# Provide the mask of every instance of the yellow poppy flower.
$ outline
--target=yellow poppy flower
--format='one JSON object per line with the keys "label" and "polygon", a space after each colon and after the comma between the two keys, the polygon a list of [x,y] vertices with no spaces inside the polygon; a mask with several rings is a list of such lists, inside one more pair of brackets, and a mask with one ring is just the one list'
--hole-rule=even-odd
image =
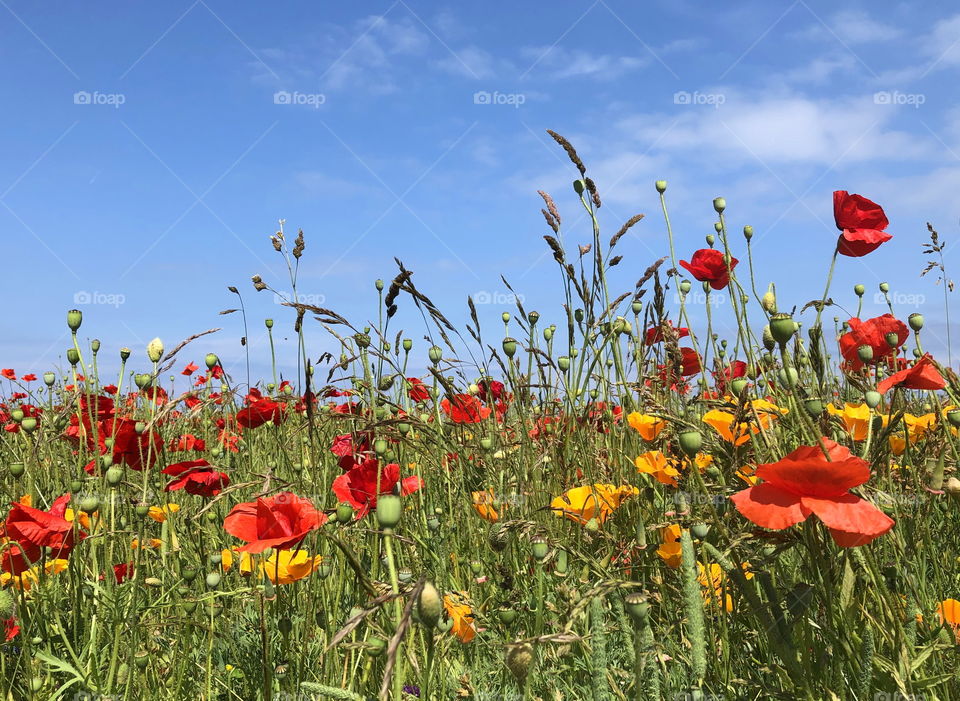
{"label": "yellow poppy flower", "polygon": [[761,428],[765,430],[772,426],[774,420],[789,413],[788,409],[782,408],[767,400],[762,398],[760,399],[751,400],[750,404],[753,411],[756,415]]}
{"label": "yellow poppy flower", "polygon": [[830,403],[826,407],[829,414],[839,417],[846,431],[854,441],[862,441],[866,439],[868,428],[868,423],[871,419],[871,409],[865,404],[857,404],[845,403],[842,409],[837,408],[834,404]]}
{"label": "yellow poppy flower", "polygon": [[[160,548],[164,542],[160,539],[152,538],[148,540],[147,546],[154,549]],[[140,548],[140,544],[138,539],[134,538],[131,543],[131,547],[134,549]]]}
{"label": "yellow poppy flower", "polygon": [[444,607],[447,614],[453,623],[451,631],[462,643],[469,643],[476,636],[476,631],[472,609],[464,595],[459,593],[452,593],[444,596]]}
{"label": "yellow poppy flower", "polygon": [[635,464],[638,472],[651,475],[658,481],[663,484],[670,486],[677,486],[677,479],[680,474],[676,466],[675,461],[670,461],[661,451],[651,451],[642,454],[635,459]]}
{"label": "yellow poppy flower", "polygon": [[[305,578],[314,572],[320,565],[323,559],[321,555],[310,556],[305,550],[282,550],[274,552],[266,561],[261,561],[259,568],[260,574],[267,577],[274,585],[288,584]],[[241,572],[244,567],[241,563]]]}
{"label": "yellow poppy flower", "polygon": [[757,433],[759,428],[743,421],[735,426],[734,422],[735,418],[732,413],[715,409],[708,412],[702,417],[702,421],[712,427],[726,441],[732,443],[737,447],[749,441],[751,433]]}
{"label": "yellow poppy flower", "polygon": [[635,487],[625,485],[617,486],[610,484],[595,484],[570,489],[562,495],[553,499],[550,504],[551,508],[557,516],[564,516],[584,525],[591,519],[596,518],[601,524],[618,508],[627,497],[639,494],[639,490]]}
{"label": "yellow poppy flower", "polygon": [[[12,585],[24,591],[28,591],[33,585],[39,581],[40,565],[38,564],[24,571],[18,575],[14,575],[6,572],[0,573],[0,586],[6,587]],[[43,570],[48,575],[58,574],[64,571],[68,566],[68,560],[64,559],[55,559],[45,563]]]}
{"label": "yellow poppy flower", "polygon": [[158,523],[162,523],[167,520],[168,515],[178,512],[180,508],[179,504],[169,503],[164,506],[151,506],[149,509],[149,516]]}
{"label": "yellow poppy flower", "polygon": [[[729,613],[733,611],[733,600],[729,593],[724,594],[726,576],[721,566],[713,562],[706,567],[698,561],[698,581],[703,589],[704,602],[708,605],[723,597],[722,605],[725,611]],[[750,562],[744,562],[742,566],[746,579],[753,579],[753,573],[749,570]]]}
{"label": "yellow poppy flower", "polygon": [[627,421],[630,426],[640,434],[645,441],[654,441],[665,427],[667,424],[666,420],[657,417],[636,412],[633,412],[627,415]]}
{"label": "yellow poppy flower", "polygon": [[760,479],[755,476],[756,466],[751,464],[747,464],[738,469],[736,476],[751,486],[756,485]]}
{"label": "yellow poppy flower", "polygon": [[959,645],[960,643],[960,601],[951,598],[943,601],[938,604],[937,614],[941,623],[949,625],[952,629]]}
{"label": "yellow poppy flower", "polygon": [[674,524],[661,529],[661,545],[657,551],[658,556],[662,558],[668,567],[675,569],[680,566],[682,557],[681,552],[681,546],[679,542],[681,535],[681,529],[678,524]]}
{"label": "yellow poppy flower", "polygon": [[[497,503],[492,489],[472,492],[472,504],[473,508],[480,517],[491,522],[498,522],[500,515],[495,506]],[[505,509],[505,505],[501,505],[501,510]]]}

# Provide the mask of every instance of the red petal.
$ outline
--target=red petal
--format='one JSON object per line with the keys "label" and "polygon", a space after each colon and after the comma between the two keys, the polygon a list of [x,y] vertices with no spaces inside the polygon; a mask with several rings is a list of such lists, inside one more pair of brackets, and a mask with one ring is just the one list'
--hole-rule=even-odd
{"label": "red petal", "polygon": [[[803,505],[815,514],[830,529],[836,543],[842,547],[850,547],[867,543],[889,531],[895,522],[874,505],[853,494],[848,494],[832,499],[826,499],[807,497],[802,498]],[[835,535],[833,531],[840,532]]]}
{"label": "red petal", "polygon": [[735,494],[730,497],[741,514],[758,526],[774,530],[783,530],[805,520],[810,514],[810,510],[804,507],[799,496],[779,489],[771,484],[764,483],[749,488]]}

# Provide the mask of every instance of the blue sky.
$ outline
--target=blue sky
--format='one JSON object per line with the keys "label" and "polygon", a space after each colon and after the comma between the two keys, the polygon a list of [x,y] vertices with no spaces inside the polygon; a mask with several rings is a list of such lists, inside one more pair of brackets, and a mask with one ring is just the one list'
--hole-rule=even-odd
{"label": "blue sky", "polygon": [[[170,345],[214,325],[225,328],[181,357],[199,362],[208,349],[239,369],[241,318],[217,313],[237,304],[226,285],[239,285],[248,306],[255,373],[269,367],[261,319],[276,317],[278,336],[291,336],[292,320],[267,292],[255,294],[248,280],[253,273],[282,288],[287,271],[268,241],[282,217],[290,234],[302,227],[307,237],[300,292],[360,323],[376,316],[374,280],[395,275],[394,255],[414,271],[417,285],[457,320],[464,319],[468,293],[492,301],[480,308],[492,340],[498,338],[504,275],[545,322],[560,320],[557,270],[545,246],[538,188],[553,193],[569,225],[567,241],[590,240],[569,186],[576,173],[544,131],[553,128],[574,142],[604,198],[600,221],[609,235],[635,212],[648,215],[623,241],[614,287],[628,289],[650,262],[669,251],[653,181],[666,180],[679,257],[689,257],[713,228],[712,198],[725,196],[732,230],[753,225],[758,283],[776,280],[782,308],[819,296],[837,233],[832,222],[831,191],[846,188],[883,204],[895,239],[864,259],[841,259],[832,296],[854,311],[853,283],[868,285],[864,316],[885,311],[873,298],[880,280],[889,280],[900,314],[927,312],[929,350],[943,349],[942,293],[931,277],[919,279],[927,220],[952,244],[960,215],[960,111],[954,101],[960,60],[960,14],[951,3],[741,2],[726,8],[691,2],[446,3],[433,1],[232,3],[204,0],[145,4],[0,1],[0,95],[7,107],[0,116],[0,228],[4,242],[4,310],[0,318],[0,366],[38,373],[62,361],[66,310],[77,305],[86,315],[81,335],[103,339],[105,361],[127,344],[146,365],[142,347],[156,335]],[[333,347],[320,329],[308,326],[313,356]],[[421,350],[423,330],[417,317],[401,317]],[[296,358],[290,344],[280,347],[284,364]]]}

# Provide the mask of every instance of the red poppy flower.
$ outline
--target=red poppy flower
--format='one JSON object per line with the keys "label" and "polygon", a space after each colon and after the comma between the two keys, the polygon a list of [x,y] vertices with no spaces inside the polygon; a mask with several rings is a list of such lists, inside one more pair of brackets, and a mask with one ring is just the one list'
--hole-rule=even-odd
{"label": "red poppy flower", "polygon": [[483,406],[477,397],[466,394],[458,394],[450,398],[442,399],[441,407],[454,423],[478,423],[489,416],[491,409]]}
{"label": "red poppy flower", "polygon": [[192,362],[189,362],[184,368],[181,373],[182,375],[189,376],[191,375],[200,368]]}
{"label": "red poppy flower", "polygon": [[249,402],[248,406],[238,412],[236,416],[238,424],[246,428],[256,428],[264,424],[269,421],[273,421],[276,425],[280,423],[285,419],[284,406],[268,398],[260,398]]}
{"label": "red poppy flower", "polygon": [[758,465],[755,476],[765,481],[735,494],[730,497],[741,514],[758,526],[775,530],[783,530],[803,521],[813,513],[827,526],[836,544],[841,547],[852,547],[866,544],[893,528],[894,521],[872,504],[848,491],[866,482],[870,477],[869,463],[854,455],[846,448],[827,438],[822,438],[829,455],[828,461],[819,446],[801,446],[778,462]]}
{"label": "red poppy flower", "polygon": [[192,434],[184,434],[172,440],[170,447],[171,452],[179,452],[192,451],[203,452],[205,449],[205,440],[197,437]]}
{"label": "red poppy flower", "polygon": [[36,381],[37,379],[36,375],[31,373],[30,374],[26,374],[21,377],[22,382],[29,382]]}
{"label": "red poppy flower", "polygon": [[851,195],[844,191],[834,191],[834,213],[836,226],[843,232],[838,239],[837,249],[840,254],[852,257],[860,257],[868,254],[893,237],[884,231],[889,223],[881,207],[867,198],[857,194]]}
{"label": "red poppy flower", "polygon": [[229,485],[230,479],[226,474],[217,470],[205,460],[201,459],[172,464],[162,470],[162,473],[177,477],[165,486],[165,491],[169,492],[184,489],[190,494],[206,497],[216,496],[223,489]]}
{"label": "red poppy flower", "polygon": [[[870,346],[873,351],[873,358],[872,362],[876,363],[895,354],[897,349],[905,342],[909,335],[908,327],[892,315],[888,313],[881,316],[862,321],[857,318],[852,318],[847,322],[850,329],[848,333],[843,334],[839,340],[841,353],[852,370],[856,371],[862,368],[864,364],[859,358],[858,353],[859,347],[865,345]],[[886,340],[886,336],[891,333],[896,334],[897,342],[895,346],[891,347]]]}
{"label": "red poppy flower", "polygon": [[731,257],[729,271],[725,263],[723,253],[716,249],[709,248],[696,250],[689,262],[683,260],[679,261],[680,265],[686,269],[697,281],[708,282],[713,289],[718,290],[723,289],[728,285],[730,273],[738,263],[738,259]]}
{"label": "red poppy flower", "polygon": [[[353,468],[335,479],[332,486],[333,491],[340,501],[351,503],[356,511],[357,518],[361,518],[376,506],[378,496],[393,493],[399,482],[400,494],[404,496],[419,490],[423,485],[422,479],[414,475],[400,480],[400,468],[398,464],[391,463],[380,469],[376,460],[371,460]],[[380,488],[378,493],[377,486],[378,471],[379,472]]]}
{"label": "red poppy flower", "polygon": [[5,378],[9,380],[16,380],[16,375],[14,369],[0,369],[0,375]]}
{"label": "red poppy flower", "polygon": [[930,354],[926,354],[911,367],[899,371],[880,382],[877,387],[877,391],[884,394],[896,385],[906,389],[927,390],[939,390],[944,389],[946,382],[934,364]]}
{"label": "red poppy flower", "polygon": [[[663,326],[652,326],[645,331],[645,341],[646,345],[652,345],[664,341],[665,338]],[[689,336],[689,329],[685,327],[674,328],[671,321],[666,321],[665,325],[671,329],[675,334],[677,339]]]}
{"label": "red poppy flower", "polygon": [[133,571],[134,567],[132,562],[126,563],[115,564],[113,567],[114,576],[117,584],[120,584],[133,577]]}
{"label": "red poppy flower", "polygon": [[[57,498],[49,511],[44,511],[15,502],[11,504],[11,508],[4,525],[5,536],[23,546],[34,546],[38,548],[50,548],[54,558],[67,558],[75,545],[76,535],[74,524],[63,517],[70,499],[69,493]],[[84,532],[79,531],[80,540],[87,536]]]}
{"label": "red poppy flower", "polygon": [[[113,420],[113,462],[122,463],[135,470],[141,470],[145,467],[150,467],[157,458],[163,446],[162,439],[158,433],[152,430],[138,434],[136,430],[137,421],[127,418]],[[104,439],[105,435],[101,430],[100,441]],[[111,435],[108,427],[106,435]]]}
{"label": "red poppy flower", "polygon": [[270,547],[282,550],[298,545],[309,533],[318,528],[327,520],[326,515],[316,509],[311,502],[290,492],[283,492],[271,497],[258,499],[254,502],[247,502],[236,505],[224,520],[224,529],[232,535],[249,543],[238,549],[244,552],[259,553]]}
{"label": "red poppy flower", "polygon": [[413,377],[409,378],[406,378],[409,385],[407,392],[411,401],[416,402],[426,401],[430,397],[428,388],[420,379]]}
{"label": "red poppy flower", "polygon": [[19,635],[20,629],[15,617],[12,616],[4,621],[4,638],[5,642],[9,642]]}
{"label": "red poppy flower", "polygon": [[730,364],[725,366],[721,371],[713,373],[718,391],[722,394],[726,392],[727,384],[731,379],[746,377],[747,365],[744,361],[736,360]]}
{"label": "red poppy flower", "polygon": [[503,383],[493,380],[482,380],[477,384],[480,390],[479,395],[482,400],[489,403],[498,402],[501,398],[505,398],[505,387]]}
{"label": "red poppy flower", "polygon": [[372,437],[369,433],[339,434],[331,446],[330,451],[339,458],[338,464],[345,472],[369,460],[376,461],[370,448]]}

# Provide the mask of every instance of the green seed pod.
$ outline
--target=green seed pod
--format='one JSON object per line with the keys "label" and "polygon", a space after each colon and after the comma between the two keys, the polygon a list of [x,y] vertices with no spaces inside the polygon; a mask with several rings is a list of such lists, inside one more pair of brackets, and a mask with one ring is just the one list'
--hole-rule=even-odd
{"label": "green seed pod", "polygon": [[570,358],[567,356],[562,356],[558,358],[557,363],[558,367],[561,372],[567,372],[570,367]]}
{"label": "green seed pod", "polygon": [[105,472],[106,480],[110,486],[116,486],[120,484],[124,476],[124,470],[120,467],[116,466],[112,466]]}
{"label": "green seed pod", "polygon": [[428,351],[428,356],[431,362],[435,365],[439,364],[442,358],[443,349],[438,346],[432,346]]}
{"label": "green seed pod", "polygon": [[949,423],[955,428],[960,427],[960,409],[952,409],[948,411],[946,417]]}
{"label": "green seed pod", "polygon": [[704,523],[695,523],[691,529],[694,537],[701,540],[705,538],[708,534],[710,530],[710,526]]}
{"label": "green seed pod", "polygon": [[703,442],[701,433],[696,430],[689,429],[681,432],[678,437],[678,442],[681,449],[687,456],[692,458],[700,451]]}
{"label": "green seed pod", "polygon": [[874,352],[872,347],[868,345],[862,345],[857,348],[857,354],[860,361],[864,363],[868,363],[872,361],[874,357]]}
{"label": "green seed pod", "polygon": [[514,608],[503,607],[498,610],[498,619],[504,624],[508,625],[514,622],[518,616],[518,611]]}
{"label": "green seed pod", "polygon": [[[135,508],[135,514],[141,518],[145,518],[149,513],[149,506],[145,505],[137,505]],[[212,513],[211,511],[207,513]]]}
{"label": "green seed pod", "polygon": [[346,502],[342,502],[337,506],[336,513],[336,519],[338,523],[344,524],[350,522],[354,516],[354,510],[352,505]]}
{"label": "green seed pod", "polygon": [[771,315],[769,328],[773,339],[779,344],[784,345],[790,340],[796,331],[796,325],[790,314],[781,313]]}
{"label": "green seed pod", "polygon": [[707,245],[712,248],[714,246],[715,242],[715,236],[712,234],[708,234],[705,238]]}
{"label": "green seed pod", "polygon": [[624,598],[624,607],[626,611],[635,621],[640,622],[647,620],[649,614],[650,606],[649,600],[647,596],[638,592],[634,592],[627,594]]}
{"label": "green seed pod", "polygon": [[387,643],[384,639],[377,637],[371,637],[367,642],[366,652],[371,657],[378,657],[382,655],[387,647]]}
{"label": "green seed pod", "polygon": [[205,364],[209,371],[211,370],[219,364],[219,359],[217,355],[213,353],[208,353],[205,357]]}
{"label": "green seed pod", "polygon": [[721,213],[725,210],[726,206],[725,198],[718,197],[713,200],[713,204],[714,208],[717,213]]}
{"label": "green seed pod", "polygon": [[680,292],[684,295],[688,294],[692,288],[692,283],[687,280],[682,280],[679,285]]}
{"label": "green seed pod", "polygon": [[143,580],[144,585],[153,588],[158,588],[162,586],[162,581],[155,577],[148,577]]}
{"label": "green seed pod", "polygon": [[531,540],[531,551],[533,556],[537,561],[541,561],[545,558],[549,551],[549,546],[545,539],[539,536],[534,536]]}
{"label": "green seed pod", "polygon": [[879,392],[873,391],[867,391],[864,395],[865,402],[870,409],[874,409],[880,404],[882,400],[882,396]]}
{"label": "green seed pod", "polygon": [[25,417],[21,422],[21,428],[27,433],[32,433],[37,427],[38,423],[36,417]]}
{"label": "green seed pod", "polygon": [[56,374],[52,372],[45,372],[43,376],[43,381],[47,387],[52,387],[56,380]]}
{"label": "green seed pod", "polygon": [[748,380],[745,378],[736,378],[730,382],[731,389],[736,396],[741,396],[744,392],[748,384]]}
{"label": "green seed pod", "polygon": [[517,341],[510,337],[505,337],[502,343],[502,347],[504,352],[508,358],[513,358],[516,353],[517,349]]}
{"label": "green seed pod", "polygon": [[778,373],[778,379],[783,385],[791,389],[795,388],[799,381],[799,374],[795,367],[783,367]]}
{"label": "green seed pod", "polygon": [[94,495],[88,495],[81,498],[79,505],[80,510],[89,515],[97,511],[100,505],[99,499]]}
{"label": "green seed pod", "polygon": [[885,282],[881,282],[879,286],[880,291],[885,294],[888,293],[890,288],[889,283]]}
{"label": "green seed pod", "polygon": [[655,187],[658,193],[664,193],[667,188],[667,181],[663,180],[657,180],[655,183]]}
{"label": "green seed pod", "polygon": [[825,408],[823,401],[818,398],[812,398],[804,400],[804,407],[808,415],[814,418],[821,416]]}
{"label": "green seed pod", "polygon": [[20,462],[14,462],[9,465],[8,471],[12,477],[19,477],[23,475],[25,471],[24,464]]}
{"label": "green seed pod", "polygon": [[918,332],[923,328],[924,324],[924,316],[920,313],[911,313],[908,318],[908,323],[910,327],[913,331]]}
{"label": "green seed pod", "polygon": [[205,578],[205,583],[208,589],[217,589],[221,583],[222,577],[221,573],[217,571],[212,571],[207,574]]}
{"label": "green seed pod", "polygon": [[390,494],[381,496],[377,499],[376,512],[377,519],[381,529],[394,528],[399,523],[402,513],[402,503],[400,497],[395,495]]}
{"label": "green seed pod", "polygon": [[854,291],[857,297],[862,297],[865,293],[865,286],[862,284],[858,284],[854,286]]}
{"label": "green seed pod", "polygon": [[522,688],[528,675],[533,661],[533,649],[530,643],[522,643],[509,646],[506,655],[506,666]]}
{"label": "green seed pod", "polygon": [[67,311],[67,324],[70,330],[74,333],[79,329],[82,323],[82,311],[75,309]]}
{"label": "green seed pod", "polygon": [[543,331],[543,337],[545,341],[549,343],[552,339],[554,332],[554,327],[546,327]]}
{"label": "green seed pod", "polygon": [[68,361],[71,366],[75,366],[79,363],[80,357],[79,352],[75,348],[71,348],[66,351],[66,357]]}
{"label": "green seed pod", "polygon": [[482,437],[479,442],[480,446],[483,450],[487,451],[491,450],[492,446],[493,446],[493,442],[492,438],[488,437]]}
{"label": "green seed pod", "polygon": [[754,234],[753,226],[746,225],[743,229],[743,233],[744,237],[747,241],[751,240]]}

